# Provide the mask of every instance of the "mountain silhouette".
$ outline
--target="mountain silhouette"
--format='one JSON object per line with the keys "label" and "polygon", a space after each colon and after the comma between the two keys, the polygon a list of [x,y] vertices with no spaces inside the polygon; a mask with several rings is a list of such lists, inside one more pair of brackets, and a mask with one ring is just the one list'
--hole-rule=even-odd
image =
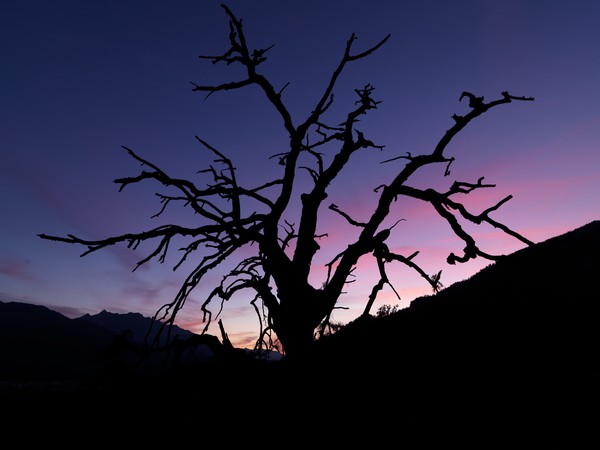
{"label": "mountain silhouette", "polygon": [[95,324],[72,320],[44,306],[15,302],[0,302],[0,380],[38,380],[71,378],[84,376],[94,370],[97,352],[111,344],[114,338],[113,332]]}
{"label": "mountain silhouette", "polygon": [[[117,365],[122,369],[135,367],[137,363],[143,363],[145,370],[157,370],[164,362],[164,352],[150,355],[144,353],[146,335],[150,342],[158,334],[159,324],[139,313],[120,314],[103,311],[95,315],[86,314],[73,320],[44,306],[18,302],[0,302],[0,382],[44,383],[51,382],[79,381],[93,378]],[[185,355],[188,361],[206,361],[212,357],[212,353],[205,344],[192,347]],[[187,339],[195,335],[190,331],[173,325],[171,338]],[[165,346],[167,336],[164,332],[160,337],[160,345]]]}
{"label": "mountain silhouette", "polygon": [[[86,314],[75,319],[97,324],[118,334],[127,334],[130,340],[134,343],[139,344],[152,343],[157,336],[160,329],[160,323],[152,320],[152,318],[146,317],[139,313],[112,313],[104,310],[99,313],[94,315]],[[176,336],[181,339],[185,339],[191,337],[194,333],[188,330],[183,329],[177,325],[173,325],[170,334],[171,339]],[[165,331],[159,335],[159,344],[165,346],[169,337]]]}

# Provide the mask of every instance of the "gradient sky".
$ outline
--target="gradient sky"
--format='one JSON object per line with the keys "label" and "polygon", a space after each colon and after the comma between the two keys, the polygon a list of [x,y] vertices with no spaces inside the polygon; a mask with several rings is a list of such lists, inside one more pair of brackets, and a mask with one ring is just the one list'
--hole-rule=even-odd
{"label": "gradient sky", "polygon": [[[150,218],[161,208],[154,194],[161,188],[150,183],[131,186],[120,193],[113,179],[138,174],[139,166],[120,146],[127,146],[173,175],[199,180],[195,172],[206,167],[212,158],[193,137],[197,134],[235,161],[241,181],[276,178],[280,167],[269,156],[285,150],[286,138],[278,116],[254,88],[205,96],[191,91],[191,83],[212,84],[240,79],[239,68],[211,64],[197,55],[221,54],[228,49],[228,23],[219,1],[20,1],[0,3],[0,46],[2,58],[0,110],[0,192],[2,209],[0,251],[0,301],[22,301],[46,305],[72,318],[87,313],[136,311],[148,316],[173,298],[192,264],[172,270],[180,255],[174,251],[163,265],[153,262],[132,273],[136,262],[146,256],[149,246],[135,252],[117,246],[80,258],[83,247],[41,240],[38,233],[97,239],[180,221],[192,223],[182,207],[155,219]],[[391,32],[391,39],[371,57],[349,65],[335,91],[336,103],[330,114],[332,123],[354,104],[354,89],[371,83],[381,104],[365,118],[359,129],[386,150],[362,153],[339,179],[330,199],[359,220],[368,217],[376,197],[372,189],[388,180],[403,162],[381,164],[382,160],[406,154],[428,153],[453,122],[450,116],[468,112],[468,106],[458,98],[465,89],[493,101],[505,90],[516,96],[535,96],[535,102],[516,102],[493,109],[468,126],[448,148],[445,155],[456,157],[450,177],[443,177],[443,168],[425,171],[413,184],[447,189],[454,180],[475,182],[481,176],[498,187],[479,191],[465,200],[475,214],[511,194],[515,197],[491,215],[537,243],[600,218],[600,4],[597,0],[413,1],[322,1],[240,0],[227,3],[243,22],[250,47],[263,48],[275,44],[261,70],[278,87],[290,83],[282,95],[297,123],[302,122],[322,93],[351,33],[357,33],[356,51],[363,51]],[[440,270],[444,286],[468,277],[490,263],[480,260],[452,267],[444,262],[450,252],[460,253],[463,245],[428,205],[406,200],[395,205],[392,220],[402,219],[388,245],[405,256],[420,249],[416,262],[430,275]],[[249,294],[231,299],[221,316],[234,345],[252,345],[258,329]],[[346,322],[360,314],[377,275],[367,260],[358,267],[356,281],[341,300],[333,319]],[[325,209],[319,231],[330,233],[315,264],[314,283],[322,279],[325,263],[348,244],[344,237],[357,231]],[[424,281],[402,265],[389,265],[388,273],[403,300],[399,301],[387,287],[376,302],[407,306],[414,297],[432,293]],[[200,303],[222,274],[215,271],[191,296],[177,323],[189,329],[201,331]],[[506,255],[524,246],[491,227],[470,227],[484,251]],[[209,332],[218,335],[216,321]]]}

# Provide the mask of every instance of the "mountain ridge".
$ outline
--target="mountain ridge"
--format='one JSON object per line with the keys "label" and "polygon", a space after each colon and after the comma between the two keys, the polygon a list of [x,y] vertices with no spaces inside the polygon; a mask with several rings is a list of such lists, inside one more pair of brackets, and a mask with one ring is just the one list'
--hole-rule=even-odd
{"label": "mountain ridge", "polygon": [[[92,378],[116,363],[130,365],[141,359],[141,352],[136,348],[142,348],[147,332],[150,339],[156,336],[159,328],[155,323],[151,330],[152,318],[144,316],[140,313],[111,313],[105,310],[95,315],[86,314],[76,318],[70,318],[46,306],[16,301],[0,301],[0,381],[16,381],[84,379]],[[204,344],[194,347],[194,361],[206,361],[213,355]],[[187,339],[195,334],[190,331],[174,325],[171,338]],[[158,367],[161,356],[157,355],[150,359]],[[160,344],[164,346],[166,342],[166,336],[161,335]]]}
{"label": "mountain ridge", "polygon": [[[157,336],[161,323],[143,315],[138,312],[115,313],[103,310],[95,315],[85,314],[74,319],[91,322],[113,331],[118,334],[127,334],[134,343],[141,345],[147,342],[151,342]],[[182,328],[174,324],[171,328],[171,338],[176,337],[184,339],[193,336],[193,332]],[[168,337],[165,333],[161,333],[160,340],[160,345],[165,345]]]}

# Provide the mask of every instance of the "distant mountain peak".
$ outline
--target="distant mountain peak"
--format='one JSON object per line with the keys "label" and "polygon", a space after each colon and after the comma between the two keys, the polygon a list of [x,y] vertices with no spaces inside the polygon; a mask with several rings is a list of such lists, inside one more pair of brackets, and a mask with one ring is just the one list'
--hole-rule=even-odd
{"label": "distant mountain peak", "polygon": [[[116,313],[110,312],[104,309],[100,313],[93,315],[86,314],[75,320],[83,320],[95,323],[113,331],[118,334],[128,332],[131,336],[132,340],[138,343],[143,343],[147,339],[154,339],[159,331],[161,327],[162,322],[153,319],[136,312],[120,313]],[[176,325],[173,325],[170,331],[171,338],[177,336],[180,338],[186,338],[195,334]],[[168,333],[163,333],[160,340],[166,340]]]}
{"label": "distant mountain peak", "polygon": [[150,317],[144,316],[141,313],[135,312],[118,313],[110,312],[105,309],[104,308],[101,312],[91,317],[118,317],[137,318],[148,319],[152,320]]}

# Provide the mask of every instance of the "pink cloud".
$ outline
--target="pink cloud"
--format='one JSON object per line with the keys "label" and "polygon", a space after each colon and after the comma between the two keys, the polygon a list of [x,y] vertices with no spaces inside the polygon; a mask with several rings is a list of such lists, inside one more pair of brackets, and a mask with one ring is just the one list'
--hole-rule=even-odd
{"label": "pink cloud", "polygon": [[40,280],[36,275],[32,273],[31,268],[30,261],[20,258],[0,261],[0,274],[23,282],[30,283],[37,282]]}
{"label": "pink cloud", "polygon": [[255,345],[258,338],[258,333],[245,331],[236,332],[228,333],[228,337],[234,346],[238,348],[247,348],[252,349]]}

